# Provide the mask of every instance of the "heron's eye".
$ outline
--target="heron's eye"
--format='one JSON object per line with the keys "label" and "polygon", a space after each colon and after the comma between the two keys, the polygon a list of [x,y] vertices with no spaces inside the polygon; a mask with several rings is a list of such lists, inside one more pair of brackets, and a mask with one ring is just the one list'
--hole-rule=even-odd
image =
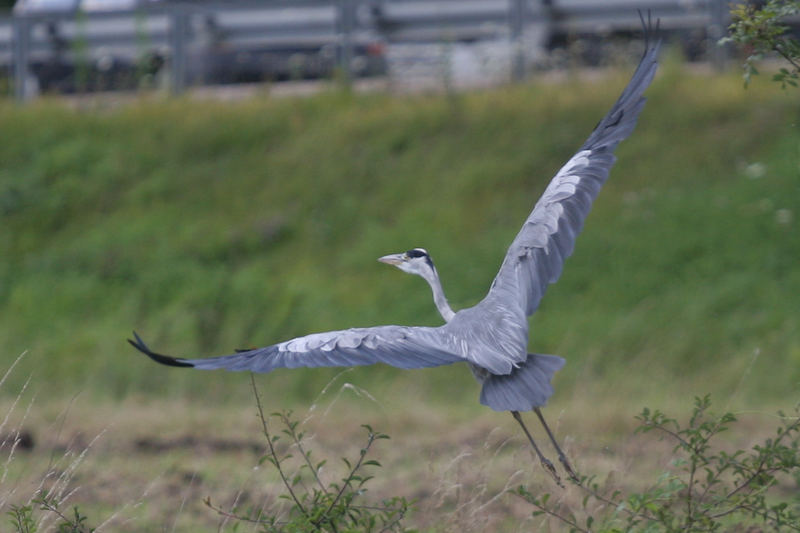
{"label": "heron's eye", "polygon": [[411,258],[416,258],[423,257],[427,255],[425,251],[420,249],[412,249],[414,250],[410,250],[405,253],[406,257]]}

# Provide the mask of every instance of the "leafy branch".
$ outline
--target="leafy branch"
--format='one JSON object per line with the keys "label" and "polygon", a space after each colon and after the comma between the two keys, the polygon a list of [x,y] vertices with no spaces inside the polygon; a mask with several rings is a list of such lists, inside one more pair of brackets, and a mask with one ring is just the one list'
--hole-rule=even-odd
{"label": "leafy branch", "polygon": [[[628,531],[641,528],[668,531],[717,531],[733,523],[749,525],[761,524],[770,528],[800,531],[800,502],[776,501],[775,489],[782,482],[800,481],[800,405],[791,417],[779,412],[781,423],[774,436],[748,449],[729,453],[719,448],[716,441],[720,434],[730,429],[737,420],[731,412],[716,417],[709,413],[711,405],[710,396],[695,399],[691,416],[685,426],[661,412],[645,408],[636,418],[640,424],[636,431],[642,433],[655,432],[673,443],[674,464],[678,470],[663,472],[648,490],[624,497],[618,489],[607,495],[592,478],[583,477],[576,485],[586,493],[580,510],[563,504],[553,505],[548,494],[535,496],[523,485],[512,492],[534,506],[534,516],[546,514],[569,527],[571,531]],[[589,511],[590,500],[601,503],[598,511]],[[577,518],[582,511],[585,520]]]}
{"label": "leafy branch", "polygon": [[[253,390],[259,417],[262,424],[262,430],[268,444],[269,450],[269,455],[265,456],[267,460],[271,462],[277,471],[283,483],[297,508],[304,516],[309,517],[308,513],[298,498],[293,489],[294,484],[289,482],[281,464],[281,460],[275,449],[274,445],[280,437],[271,436],[269,430],[261,403],[260,397],[258,393],[253,375],[251,373],[251,383]],[[287,459],[292,456],[286,456]]]}
{"label": "leafy branch", "polygon": [[732,6],[731,10],[732,22],[729,27],[730,35],[720,40],[720,44],[731,42],[741,45],[747,50],[748,56],[745,61],[744,68],[745,86],[749,83],[753,75],[759,74],[755,64],[768,54],[775,53],[788,64],[789,68],[783,67],[773,76],[773,80],[779,82],[783,88],[790,86],[797,87],[800,76],[800,42],[788,34],[789,27],[784,22],[788,17],[800,14],[800,0],[770,0],[759,6],[752,3],[739,3]]}
{"label": "leafy branch", "polygon": [[27,505],[12,505],[11,510],[6,513],[9,517],[9,522],[17,533],[36,533],[40,527],[35,518],[35,510],[39,510],[54,514],[59,518],[55,531],[59,533],[91,533],[96,530],[86,525],[87,517],[82,514],[77,506],[73,506],[71,516],[60,510],[61,503],[58,498],[46,491],[42,491],[40,495],[36,497]]}
{"label": "leafy branch", "polygon": [[326,463],[324,460],[316,465],[312,465],[311,458],[311,451],[306,451],[303,446],[302,441],[305,433],[296,431],[300,422],[291,420],[291,411],[286,412],[273,413],[274,416],[278,416],[285,427],[283,433],[289,436],[305,461],[305,463],[321,490],[327,493],[327,489],[319,477],[319,473]]}
{"label": "leafy branch", "polygon": [[[388,435],[375,431],[368,425],[363,425],[367,432],[366,442],[355,460],[341,459],[347,469],[339,482],[326,482],[322,469],[328,463],[324,460],[315,463],[312,459],[312,452],[305,444],[305,434],[300,428],[300,423],[292,418],[291,411],[273,413],[271,417],[277,419],[283,427],[278,435],[271,431],[254,380],[251,380],[263,433],[267,441],[267,452],[261,461],[271,463],[278,473],[285,492],[280,498],[291,502],[287,512],[279,509],[263,510],[242,514],[235,510],[229,511],[214,505],[209,497],[204,501],[207,506],[225,518],[258,525],[263,532],[327,532],[354,531],[377,532],[404,531],[401,524],[411,505],[405,498],[397,497],[384,500],[377,504],[364,501],[367,493],[366,485],[374,477],[366,472],[366,468],[381,468],[381,463],[368,457],[374,444],[380,440],[389,439]],[[290,447],[294,447],[301,457],[292,462],[292,455],[287,452],[280,452],[278,444],[282,438],[288,438]],[[299,462],[294,471],[290,464]]]}

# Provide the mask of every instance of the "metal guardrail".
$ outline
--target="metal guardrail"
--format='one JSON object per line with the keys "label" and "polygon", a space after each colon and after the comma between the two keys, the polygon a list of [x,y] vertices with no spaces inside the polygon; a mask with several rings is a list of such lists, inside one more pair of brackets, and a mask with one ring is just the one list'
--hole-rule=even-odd
{"label": "metal guardrail", "polygon": [[135,69],[144,61],[157,57],[167,62],[170,86],[175,93],[183,90],[191,64],[189,58],[201,56],[203,50],[243,50],[247,47],[271,47],[299,43],[320,48],[328,45],[336,52],[339,64],[347,65],[346,72],[350,72],[354,46],[361,40],[365,40],[367,30],[359,22],[356,10],[357,0],[340,0],[337,4],[316,0],[279,0],[271,2],[223,4],[165,4],[136,10],[92,13],[78,12],[23,13],[0,22],[0,61],[6,65],[13,65],[14,91],[18,99],[25,99],[31,92],[33,69],[56,68],[58,61],[68,57],[73,64],[109,69],[114,61]]}
{"label": "metal guardrail", "polygon": [[[0,63],[10,69],[16,98],[23,100],[32,95],[36,70],[50,67],[55,58],[70,57],[74,64],[82,63],[103,69],[115,61],[141,71],[142,64],[157,58],[165,62],[170,89],[180,93],[190,79],[202,81],[202,65],[209,51],[245,51],[301,44],[323,50],[345,75],[358,74],[354,60],[356,47],[379,39],[388,43],[450,41],[471,41],[483,39],[507,39],[515,49],[512,73],[517,79],[525,75],[526,54],[534,47],[543,46],[544,36],[602,34],[639,31],[640,23],[636,9],[650,9],[665,32],[702,31],[712,41],[722,36],[726,25],[727,0],[274,0],[227,3],[155,4],[136,10],[107,12],[23,13],[0,20]],[[715,63],[723,61],[723,50],[713,46]],[[239,56],[222,54],[220,61],[237,61]]]}

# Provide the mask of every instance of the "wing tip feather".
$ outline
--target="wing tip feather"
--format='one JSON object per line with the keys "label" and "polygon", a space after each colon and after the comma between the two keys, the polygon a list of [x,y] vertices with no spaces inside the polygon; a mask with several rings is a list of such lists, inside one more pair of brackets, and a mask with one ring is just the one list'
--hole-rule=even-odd
{"label": "wing tip feather", "polygon": [[135,340],[131,339],[127,339],[129,344],[155,361],[166,366],[181,367],[187,367],[192,368],[195,366],[184,359],[156,353],[152,351],[134,330],[133,335]]}

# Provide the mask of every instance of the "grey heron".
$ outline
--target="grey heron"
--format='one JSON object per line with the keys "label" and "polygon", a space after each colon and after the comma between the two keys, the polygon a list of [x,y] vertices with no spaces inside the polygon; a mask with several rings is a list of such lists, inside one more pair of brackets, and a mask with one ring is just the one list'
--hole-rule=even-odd
{"label": "grey heron", "polygon": [[567,474],[578,482],[577,476],[548,426],[540,410],[553,393],[551,378],[566,362],[559,356],[528,353],[528,317],[536,311],[548,285],[556,282],[594,201],[615,160],[614,150],[633,130],[645,101],[643,94],[656,73],[660,39],[654,39],[652,23],[643,21],[645,36],[645,51],[631,79],[616,102],[579,149],[555,175],[511,244],[487,295],[474,307],[453,311],[449,305],[432,259],[425,249],[415,248],[403,253],[384,256],[378,260],[424,278],[430,286],[435,304],[446,324],[436,327],[415,327],[391,325],[315,333],[264,347],[211,358],[180,358],[153,352],[135,332],[130,344],[157,362],[170,366],[266,373],[279,368],[367,365],[381,363],[404,369],[411,369],[466,362],[481,385],[480,402],[496,411],[509,411],[522,428],[542,465],[560,485],[560,479],[553,465],[542,453],[522,420],[520,411],[534,411],[544,428]]}

